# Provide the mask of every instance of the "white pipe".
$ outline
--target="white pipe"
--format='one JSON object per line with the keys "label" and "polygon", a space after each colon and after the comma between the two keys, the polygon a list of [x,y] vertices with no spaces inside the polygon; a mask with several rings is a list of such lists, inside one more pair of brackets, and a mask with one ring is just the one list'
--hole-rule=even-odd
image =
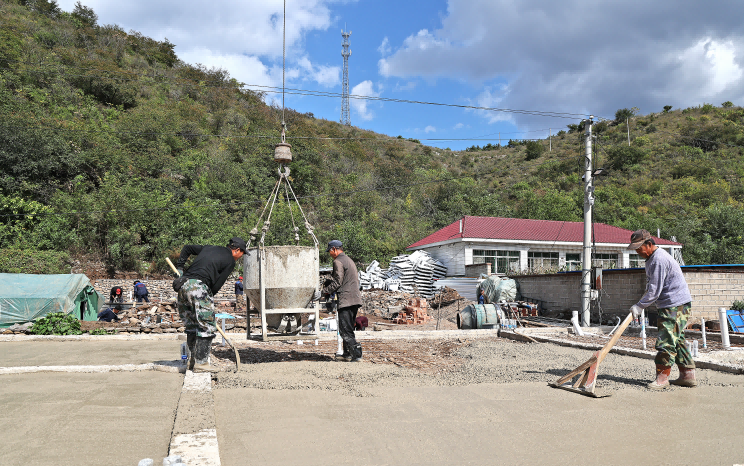
{"label": "white pipe", "polygon": [[719,311],[719,318],[721,337],[722,344],[725,349],[730,349],[730,345],[728,329],[727,314],[727,309],[724,307],[720,307],[718,313]]}
{"label": "white pipe", "polygon": [[584,336],[584,334],[579,323],[579,312],[577,311],[573,311],[572,310],[573,316],[571,320],[575,333],[579,336]]}
{"label": "white pipe", "polygon": [[641,331],[642,345],[642,349],[645,350],[647,349],[646,333],[645,318],[645,310],[646,309],[642,310],[640,318],[641,322]]}
{"label": "white pipe", "polygon": [[707,348],[706,330],[704,318],[701,318],[701,323],[702,321],[701,328],[702,334],[703,348]]}
{"label": "white pipe", "polygon": [[338,309],[336,309],[337,334],[337,342],[338,344],[337,349],[337,353],[335,354],[342,355],[343,355],[343,340],[340,335],[340,325],[338,313]]}

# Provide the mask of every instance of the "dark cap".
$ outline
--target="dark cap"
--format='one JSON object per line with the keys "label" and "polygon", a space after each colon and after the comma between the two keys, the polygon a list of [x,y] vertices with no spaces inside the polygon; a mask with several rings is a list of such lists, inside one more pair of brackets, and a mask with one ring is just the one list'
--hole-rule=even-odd
{"label": "dark cap", "polygon": [[342,248],[342,242],[338,240],[333,240],[329,242],[328,245],[326,252],[328,252],[333,248]]}
{"label": "dark cap", "polygon": [[244,253],[246,253],[246,242],[242,239],[238,237],[234,237],[228,242],[228,247],[234,249],[238,249],[242,251]]}
{"label": "dark cap", "polygon": [[646,230],[641,229],[636,231],[632,233],[630,240],[631,242],[627,249],[631,250],[635,250],[639,248],[647,241],[653,239],[650,233]]}

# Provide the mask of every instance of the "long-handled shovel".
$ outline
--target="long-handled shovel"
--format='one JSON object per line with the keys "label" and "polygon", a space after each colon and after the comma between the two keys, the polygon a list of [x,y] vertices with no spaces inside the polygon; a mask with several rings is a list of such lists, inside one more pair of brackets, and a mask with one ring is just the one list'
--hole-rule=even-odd
{"label": "long-handled shovel", "polygon": [[[617,329],[611,338],[603,348],[595,353],[591,358],[571,372],[557,380],[555,383],[550,383],[549,386],[566,390],[597,398],[609,396],[609,394],[601,395],[595,393],[598,366],[603,360],[629,325],[633,318],[632,313],[629,314]],[[577,375],[579,376],[573,384],[571,381]]]}
{"label": "long-handled shovel", "polygon": [[[237,348],[232,342],[225,334],[217,324],[215,327],[222,336],[228,343],[233,349],[235,354],[236,360],[236,372],[239,372],[241,364],[239,353]],[[170,259],[167,256],[165,259],[168,264],[175,274],[180,277],[180,274]]]}

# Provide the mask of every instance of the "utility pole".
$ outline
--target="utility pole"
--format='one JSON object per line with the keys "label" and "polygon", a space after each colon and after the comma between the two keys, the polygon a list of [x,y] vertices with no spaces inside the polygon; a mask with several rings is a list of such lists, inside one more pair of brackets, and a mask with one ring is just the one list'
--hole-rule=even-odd
{"label": "utility pole", "polygon": [[342,29],[341,33],[343,38],[342,49],[343,64],[342,83],[342,102],[340,123],[345,125],[350,126],[349,94],[348,62],[349,57],[352,53],[350,49],[349,37],[352,32],[346,32]]}
{"label": "utility pole", "polygon": [[629,120],[630,119],[626,118],[627,135],[628,145],[629,146],[631,145],[630,141],[629,124]]}
{"label": "utility pole", "polygon": [[581,294],[582,302],[582,326],[590,326],[591,283],[592,251],[591,247],[592,233],[592,214],[594,202],[594,190],[592,176],[592,133],[593,115],[589,120],[585,120],[586,150],[585,154],[584,197],[584,227],[582,269],[582,281]]}

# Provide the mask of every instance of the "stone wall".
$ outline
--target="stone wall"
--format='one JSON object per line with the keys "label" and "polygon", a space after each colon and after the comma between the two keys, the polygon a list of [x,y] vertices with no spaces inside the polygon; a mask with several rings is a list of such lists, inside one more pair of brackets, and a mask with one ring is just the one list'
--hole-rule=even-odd
{"label": "stone wall", "polygon": [[[718,320],[718,307],[729,308],[735,300],[744,300],[744,266],[691,266],[682,268],[683,273],[692,297],[692,316]],[[541,301],[543,308],[557,311],[572,310],[581,310],[581,272],[569,272],[565,273],[514,277],[524,299]],[[602,313],[615,314],[623,314],[628,312],[630,307],[638,301],[645,291],[646,278],[644,269],[603,270],[603,292],[601,296]],[[653,311],[657,308],[652,305],[649,310]]]}
{"label": "stone wall", "polygon": [[[176,300],[176,294],[172,288],[172,280],[139,280],[145,284],[149,292],[149,300]],[[92,286],[108,300],[111,289],[115,286],[119,286],[123,287],[125,300],[131,300],[133,289],[134,280],[108,279],[93,280]],[[228,279],[215,297],[215,299],[235,299],[234,288],[235,279]]]}

